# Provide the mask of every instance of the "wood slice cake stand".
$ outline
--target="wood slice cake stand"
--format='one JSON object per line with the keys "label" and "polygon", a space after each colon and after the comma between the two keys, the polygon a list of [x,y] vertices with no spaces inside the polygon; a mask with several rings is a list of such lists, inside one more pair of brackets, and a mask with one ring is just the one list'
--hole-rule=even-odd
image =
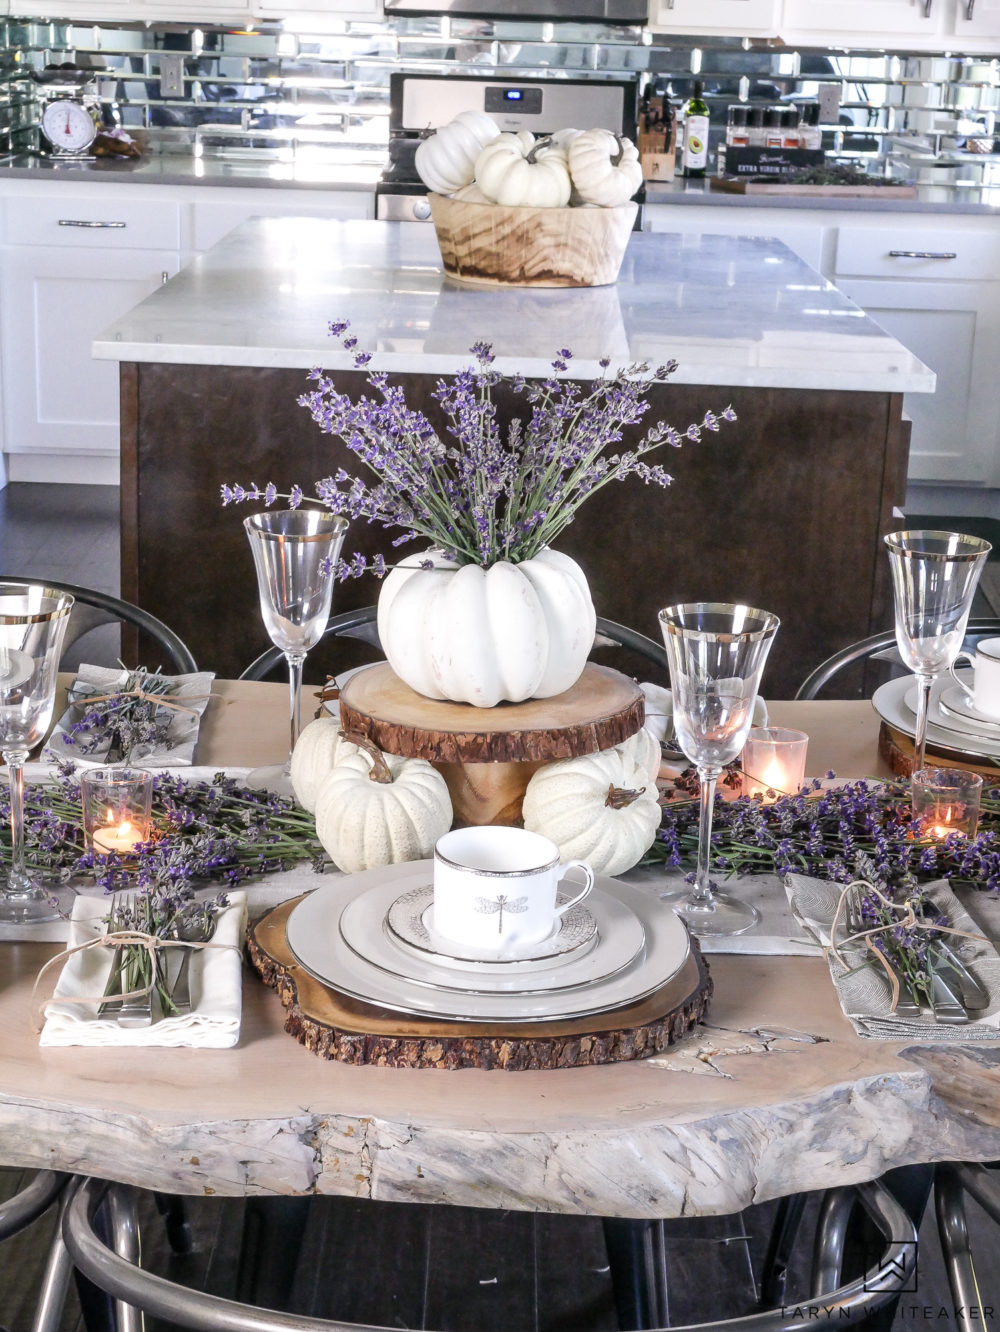
{"label": "wood slice cake stand", "polygon": [[430,759],[446,779],[452,799],[455,826],[519,823],[524,792],[533,773],[546,762],[592,753],[618,745],[641,729],[644,719],[644,695],[634,680],[614,670],[588,662],[575,686],[557,696],[486,708],[429,699],[404,684],[387,663],[378,663],[350,677],[340,693],[340,714],[344,729],[361,732],[381,749],[400,757]]}
{"label": "wood slice cake stand", "polygon": [[651,996],[615,1010],[567,1020],[529,1023],[474,1023],[412,1017],[355,1000],[323,984],[298,964],[287,945],[286,922],[299,897],[276,907],[250,927],[248,935],[249,956],[266,984],[277,991],[286,1011],[285,1029],[307,1048],[328,1059],[354,1064],[412,1068],[534,1070],[565,1068],[635,1060],[663,1050],[688,1033],[706,1015],[713,987],[708,968],[693,937],[689,957],[679,972]]}

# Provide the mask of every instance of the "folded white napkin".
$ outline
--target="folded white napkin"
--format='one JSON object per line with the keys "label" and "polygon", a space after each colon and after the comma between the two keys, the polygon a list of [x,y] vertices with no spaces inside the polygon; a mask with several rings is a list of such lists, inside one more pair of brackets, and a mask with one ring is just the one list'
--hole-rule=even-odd
{"label": "folded white napkin", "polygon": [[[986,1010],[963,1026],[937,1024],[929,1010],[918,1019],[901,1018],[891,1011],[891,994],[887,976],[876,961],[864,966],[867,951],[860,945],[839,947],[847,965],[845,970],[831,953],[826,954],[830,971],[843,1010],[860,1036],[886,1040],[928,1040],[936,1043],[996,1040],[1000,1022],[1000,956],[992,942],[967,940],[958,935],[944,938],[985,988],[991,1000]],[[796,874],[787,875],[785,885],[794,916],[825,947],[831,943],[830,930],[844,885]],[[982,932],[958,901],[946,879],[923,886],[922,890],[954,928],[978,935]],[[838,938],[845,937],[843,926],[838,924]]]}
{"label": "folded white napkin", "polygon": [[[672,692],[668,689],[648,682],[641,682],[640,687],[645,697],[645,728],[651,732],[657,740],[669,747],[676,747],[676,739],[673,722]],[[753,714],[753,726],[758,727],[768,725],[768,714],[765,701],[759,695],[755,700]]]}
{"label": "folded white napkin", "polygon": [[[190,765],[193,761],[201,717],[208,704],[214,673],[209,671],[163,677],[178,686],[168,698],[184,705],[184,709],[170,709],[172,716],[167,733],[169,745],[136,747],[130,761],[145,766],[177,767]],[[90,753],[83,753],[80,744],[68,744],[66,737],[72,726],[81,720],[83,711],[79,706],[70,706],[58,721],[46,746],[46,750],[59,759],[71,760],[81,767],[104,765],[110,741],[102,744]],[[113,693],[124,684],[128,676],[128,671],[85,664],[81,664],[74,684],[92,687],[98,693]]]}
{"label": "folded white napkin", "polygon": [[[247,905],[245,892],[229,892],[230,905],[218,917],[211,944],[230,946],[198,948],[192,957],[189,972],[193,1007],[191,1013],[162,1018],[146,1028],[120,1028],[114,1016],[98,1020],[97,1012],[110,972],[114,950],[92,947],[67,957],[47,1010],[40,1041],[41,1046],[126,1046],[230,1048],[239,1042],[242,1002],[242,949]],[[79,945],[106,933],[104,920],[110,909],[110,898],[78,897],[73,906],[68,947]],[[59,1003],[60,999],[98,996],[95,1003]]]}

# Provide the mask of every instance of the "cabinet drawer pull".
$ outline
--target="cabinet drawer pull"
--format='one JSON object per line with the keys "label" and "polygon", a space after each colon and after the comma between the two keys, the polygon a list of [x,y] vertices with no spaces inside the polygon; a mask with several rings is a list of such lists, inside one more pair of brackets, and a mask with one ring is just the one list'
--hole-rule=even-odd
{"label": "cabinet drawer pull", "polygon": [[949,260],[957,258],[957,252],[939,252],[908,250],[889,250],[889,257],[900,257],[920,259],[939,260]]}
{"label": "cabinet drawer pull", "polygon": [[924,19],[929,18],[931,15],[933,0],[925,0],[924,9]]}
{"label": "cabinet drawer pull", "polygon": [[123,221],[76,220],[70,219],[59,219],[57,224],[61,227],[72,227],[106,229],[124,229],[127,224]]}
{"label": "cabinet drawer pull", "polygon": [[972,22],[974,6],[974,0],[968,0],[965,17],[967,21]]}

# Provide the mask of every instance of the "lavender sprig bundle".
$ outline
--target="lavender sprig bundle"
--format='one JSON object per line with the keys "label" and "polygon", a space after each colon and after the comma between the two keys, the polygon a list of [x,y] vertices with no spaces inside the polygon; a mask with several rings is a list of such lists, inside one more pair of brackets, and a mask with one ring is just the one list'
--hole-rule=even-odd
{"label": "lavender sprig bundle", "polygon": [[[717,800],[713,824],[713,870],[727,875],[799,872],[845,884],[857,877],[861,863],[892,889],[912,889],[918,882],[940,877],[971,883],[987,891],[1000,892],[1000,787],[983,789],[978,836],[968,839],[956,832],[943,839],[913,837],[908,783],[860,780],[824,791],[817,781],[798,794],[781,796],[773,804],[763,804],[759,798],[741,797],[731,801]],[[698,806],[692,799],[667,803],[658,835],[645,862],[664,861],[672,867],[688,867],[695,862],[698,830]]]}
{"label": "lavender sprig bundle", "polygon": [[[294,803],[264,791],[247,788],[220,773],[210,782],[187,780],[173,773],[154,776],[153,816],[158,835],[124,859],[114,855],[99,855],[86,847],[82,826],[80,785],[69,769],[53,781],[25,786],[26,859],[30,868],[70,878],[89,878],[107,891],[126,889],[190,894],[194,884],[214,881],[234,886],[248,879],[287,868],[293,863],[312,862],[321,867],[325,854],[317,838],[313,817]],[[10,862],[9,794],[0,790],[0,863]]]}
{"label": "lavender sprig bundle", "polygon": [[[667,488],[672,479],[662,466],[644,462],[645,455],[665,444],[675,448],[736,419],[732,408],[711,412],[682,432],[660,421],[635,438],[649,405],[643,393],[649,383],[663,383],[676,367],[675,361],[654,369],[639,362],[585,385],[560,376],[569,370],[572,352],[563,347],[552,364],[553,374],[539,382],[497,372],[491,345],[479,341],[471,350],[476,363],[449,381],[439,381],[431,397],[439,404],[446,427],[440,434],[424,414],[408,408],[402,390],[380,372],[366,376],[374,394],[353,400],[318,368],[309,375],[318,387],[298,398],[324,432],[342,441],[370,470],[375,482],[350,475],[344,468],[316,483],[316,500],[308,499],[299,487],[280,495],[274,485],[222,486],[223,504],[252,501],[269,506],[281,498],[292,507],[316,501],[336,513],[401,530],[394,547],[421,536],[460,565],[526,561],[555,541],[582,505],[606,484],[636,476],[645,483]],[[335,565],[337,579],[385,573],[385,558],[356,555]],[[360,350],[346,320],[329,325],[361,369],[371,361],[370,354]],[[506,396],[524,401],[525,412],[501,429],[495,397],[501,388]]]}
{"label": "lavender sprig bundle", "polygon": [[171,748],[169,729],[174,716],[173,711],[156,703],[156,698],[169,696],[177,692],[177,683],[155,671],[140,667],[127,673],[125,681],[114,690],[103,691],[107,695],[90,704],[85,696],[75,699],[77,709],[83,713],[65,732],[64,743],[86,755],[107,750],[107,760],[130,762],[140,747],[148,752],[157,748]]}

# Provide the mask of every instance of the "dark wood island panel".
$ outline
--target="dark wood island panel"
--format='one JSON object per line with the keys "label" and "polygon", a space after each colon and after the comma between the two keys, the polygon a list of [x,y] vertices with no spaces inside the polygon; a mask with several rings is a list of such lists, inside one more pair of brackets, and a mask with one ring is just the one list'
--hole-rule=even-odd
{"label": "dark wood island panel", "polygon": [[[775,612],[783,621],[764,676],[764,695],[789,698],[807,672],[829,653],[890,623],[888,566],[879,538],[898,524],[891,513],[904,496],[909,441],[898,393],[667,384],[654,388],[649,421],[663,418],[679,429],[732,402],[738,422],[656,456],[675,478],[667,492],[634,480],[607,487],[589,502],[557,544],[586,568],[598,613],[658,639],[657,609],[680,600],[742,600]],[[260,618],[250,551],[241,524],[249,508],[222,508],[219,489],[226,481],[306,488],[341,465],[353,471],[356,459],[317,427],[295,399],[310,386],[304,370],[149,363],[122,363],[122,594],[167,621],[188,643],[201,667],[232,678],[269,645]],[[390,532],[356,521],[349,531],[344,550],[392,553]],[[333,609],[346,610],[375,601],[378,585],[367,577],[338,586]],[[318,648],[306,666],[312,679],[350,663]],[[422,405],[435,376],[405,377],[410,405]],[[345,371],[334,378],[353,393],[364,391],[363,375]]]}

